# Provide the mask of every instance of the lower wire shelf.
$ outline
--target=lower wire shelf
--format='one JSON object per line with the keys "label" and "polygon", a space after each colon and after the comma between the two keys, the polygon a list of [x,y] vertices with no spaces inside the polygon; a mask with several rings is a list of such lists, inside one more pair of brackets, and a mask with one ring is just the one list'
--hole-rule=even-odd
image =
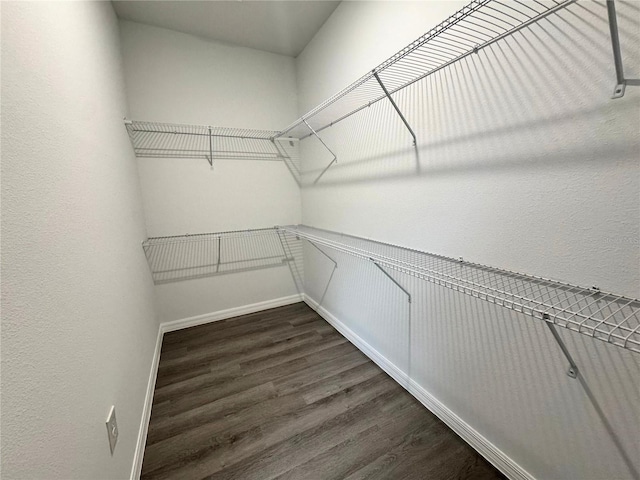
{"label": "lower wire shelf", "polygon": [[156,237],[150,238],[143,242],[143,247],[155,285],[233,273],[288,265],[294,275],[300,269],[301,245],[295,238],[274,228],[255,229],[176,236]]}
{"label": "lower wire shelf", "polygon": [[283,232],[308,241],[316,246],[323,246],[388,268],[542,320],[551,326],[556,325],[640,354],[640,301],[611,293],[603,292],[596,288],[581,287],[540,277],[533,276],[464,261],[354,236],[299,225],[278,227]]}

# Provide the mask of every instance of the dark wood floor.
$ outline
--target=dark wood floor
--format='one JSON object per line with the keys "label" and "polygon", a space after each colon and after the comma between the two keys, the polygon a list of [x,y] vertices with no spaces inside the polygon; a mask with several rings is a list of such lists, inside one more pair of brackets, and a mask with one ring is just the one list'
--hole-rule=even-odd
{"label": "dark wood floor", "polygon": [[504,478],[471,448],[305,304],[292,305],[166,334],[164,338],[142,471],[143,479],[334,479],[487,479]]}

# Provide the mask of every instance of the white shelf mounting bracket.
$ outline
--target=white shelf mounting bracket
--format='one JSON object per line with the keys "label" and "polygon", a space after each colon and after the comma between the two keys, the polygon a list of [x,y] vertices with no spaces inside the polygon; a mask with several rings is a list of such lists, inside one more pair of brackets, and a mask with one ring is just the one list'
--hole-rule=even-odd
{"label": "white shelf mounting bracket", "polygon": [[558,333],[554,324],[550,323],[550,319],[549,315],[545,313],[542,318],[547,326],[550,330],[555,340],[558,344],[562,352],[568,361],[569,362],[569,366],[566,373],[570,378],[576,379],[579,373],[578,368],[570,353],[567,348],[562,339]]}
{"label": "white shelf mounting bracket", "polygon": [[623,97],[626,89],[627,82],[624,77],[623,64],[618,29],[617,18],[614,0],[607,0],[607,9],[613,53],[616,76],[616,85],[611,98],[615,99]]}
{"label": "white shelf mounting bracket", "polygon": [[330,149],[322,139],[316,132],[309,124],[304,118],[303,121],[308,128],[311,132],[321,143],[329,153],[333,156],[333,160],[325,167],[319,175],[313,182],[315,185],[320,179],[333,164],[337,162],[337,157],[334,152]]}
{"label": "white shelf mounting bracket", "polygon": [[208,126],[209,146],[209,158],[207,158],[208,162],[213,170],[213,143],[212,130],[211,126]]}
{"label": "white shelf mounting bracket", "polygon": [[411,294],[398,282],[381,266],[372,258],[368,258],[380,271],[400,289],[407,297],[408,303],[411,304]]}
{"label": "white shelf mounting bracket", "polygon": [[413,138],[413,146],[417,145],[416,135],[401,111],[391,96],[389,92],[386,87],[381,80],[377,72],[374,69],[373,75],[382,89],[385,95],[388,99],[393,107],[396,111]]}

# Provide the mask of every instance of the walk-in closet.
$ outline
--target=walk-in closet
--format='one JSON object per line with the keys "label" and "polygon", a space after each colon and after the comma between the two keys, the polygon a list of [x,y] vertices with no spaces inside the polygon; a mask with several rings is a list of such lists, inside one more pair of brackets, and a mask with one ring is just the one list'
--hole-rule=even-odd
{"label": "walk-in closet", "polygon": [[1,431],[2,479],[284,480],[385,479],[640,480],[640,3],[634,0],[210,1],[116,1],[1,2]]}

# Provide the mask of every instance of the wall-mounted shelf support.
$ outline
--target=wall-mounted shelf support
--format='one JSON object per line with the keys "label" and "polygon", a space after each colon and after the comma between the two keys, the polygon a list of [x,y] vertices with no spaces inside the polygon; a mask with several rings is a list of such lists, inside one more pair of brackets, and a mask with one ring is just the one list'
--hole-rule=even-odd
{"label": "wall-mounted shelf support", "polygon": [[402,121],[409,131],[413,139],[413,146],[417,146],[417,141],[416,136],[413,130],[399,108],[391,96],[389,92],[381,80],[377,72],[373,71],[373,75],[382,89],[384,93],[400,117]]}
{"label": "wall-mounted shelf support", "polygon": [[410,292],[406,289],[381,266],[380,264],[370,257],[369,260],[398,288],[406,295],[408,303],[407,318],[407,332],[408,338],[407,361],[406,381],[408,386],[410,385],[411,371],[411,362],[412,354],[411,350],[412,330],[412,323],[411,308],[412,298]]}
{"label": "wall-mounted shelf support", "polygon": [[612,44],[614,61],[616,73],[616,85],[612,95],[612,99],[620,98],[624,96],[627,82],[624,77],[623,65],[618,30],[617,18],[614,0],[607,0],[607,10]]}
{"label": "wall-mounted shelf support", "polygon": [[561,350],[565,356],[569,363],[569,366],[566,373],[570,377],[574,379],[577,378],[579,372],[576,364],[566,346],[558,333],[556,328],[553,324],[549,322],[549,318],[548,314],[544,314],[543,319],[550,330],[555,340],[558,344]]}
{"label": "wall-mounted shelf support", "polygon": [[338,268],[338,265],[336,261],[329,255],[323,250],[314,243],[310,241],[308,243],[312,246],[324,256],[331,261],[334,265],[334,269]]}
{"label": "wall-mounted shelf support", "polygon": [[618,30],[617,18],[614,0],[607,0],[607,9],[612,45],[616,76],[616,85],[612,95],[612,99],[620,98],[624,96],[627,83],[624,77],[623,65]]}
{"label": "wall-mounted shelf support", "polygon": [[211,167],[213,168],[213,144],[212,131],[210,126],[208,127],[209,139],[209,157],[206,159],[208,160]]}
{"label": "wall-mounted shelf support", "polygon": [[329,153],[333,156],[333,160],[325,167],[319,175],[314,181],[313,184],[317,183],[320,179],[333,164],[337,162],[337,157],[334,152],[330,149],[322,139],[310,125],[307,121],[303,119],[303,121],[309,129],[313,135],[317,138]]}
{"label": "wall-mounted shelf support", "polygon": [[400,289],[407,297],[408,302],[410,305],[411,301],[411,294],[401,285],[379,264],[372,258],[368,258],[380,271]]}

